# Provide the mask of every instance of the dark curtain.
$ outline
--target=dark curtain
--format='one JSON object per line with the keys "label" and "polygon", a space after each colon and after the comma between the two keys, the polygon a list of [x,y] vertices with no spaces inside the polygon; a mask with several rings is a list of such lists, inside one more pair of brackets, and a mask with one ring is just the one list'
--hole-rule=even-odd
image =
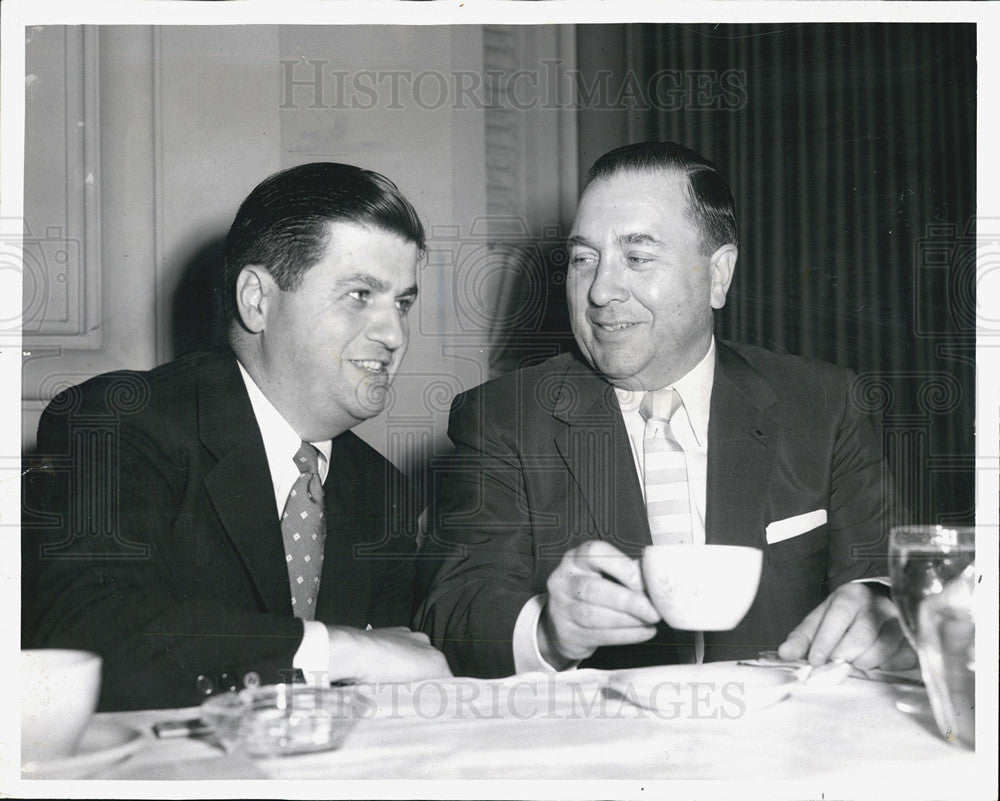
{"label": "dark curtain", "polygon": [[734,187],[741,226],[740,260],[727,306],[718,316],[718,335],[848,366],[859,373],[855,402],[881,417],[887,454],[906,506],[917,521],[972,521],[974,510],[975,225],[976,30],[974,25],[916,24],[648,25],[578,27],[580,171],[604,151],[629,141],[673,138],[715,161]]}

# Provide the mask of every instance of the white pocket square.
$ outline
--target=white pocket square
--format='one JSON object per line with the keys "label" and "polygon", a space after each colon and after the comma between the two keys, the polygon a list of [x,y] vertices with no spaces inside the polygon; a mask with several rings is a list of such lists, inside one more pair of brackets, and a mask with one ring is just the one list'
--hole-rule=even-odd
{"label": "white pocket square", "polygon": [[766,528],[765,533],[767,544],[774,544],[805,533],[827,522],[827,509],[820,509],[772,522]]}

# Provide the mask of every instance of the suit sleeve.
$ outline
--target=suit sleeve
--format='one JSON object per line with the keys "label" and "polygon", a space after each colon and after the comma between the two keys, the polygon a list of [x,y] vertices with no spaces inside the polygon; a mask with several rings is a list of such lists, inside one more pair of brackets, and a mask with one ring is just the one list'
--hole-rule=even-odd
{"label": "suit sleeve", "polygon": [[826,588],[829,593],[844,583],[861,579],[887,576],[887,545],[890,526],[902,521],[903,511],[898,503],[890,470],[883,453],[883,443],[875,420],[858,408],[848,388],[843,394],[843,415],[836,434],[830,473],[830,554]]}
{"label": "suit sleeve", "polygon": [[[113,435],[119,468],[118,482],[102,482],[101,464],[113,464],[106,451],[88,450],[94,459],[89,465],[72,456],[66,415],[45,412],[39,427],[39,453],[71,455],[41,456],[24,479],[22,638],[25,647],[63,647],[97,651],[104,659],[101,710],[189,706],[203,701],[207,692],[227,689],[227,682],[241,685],[252,672],[265,684],[286,680],[303,633],[301,621],[256,612],[209,591],[217,554],[210,550],[184,556],[204,560],[206,592],[192,591],[192,576],[181,576],[168,556],[173,547],[198,548],[196,536],[178,546],[176,512],[182,495],[193,490],[184,483],[185,468],[162,452],[162,445],[134,430]],[[117,485],[117,496],[108,489]]]}
{"label": "suit sleeve", "polygon": [[[410,626],[417,601],[415,586],[416,516],[413,512],[412,505],[386,502],[390,508],[386,523],[400,535],[387,537],[383,545],[374,551],[379,564],[378,579],[368,623],[374,628],[402,626]],[[406,479],[393,468],[391,473],[398,488],[405,488],[399,493],[409,499],[414,494]]]}
{"label": "suit sleeve", "polygon": [[455,399],[450,419],[449,435],[456,448],[446,467],[436,473],[437,503],[431,514],[430,534],[419,559],[420,570],[433,580],[415,622],[444,653],[454,674],[487,677],[507,676],[514,673],[512,638],[517,617],[527,600],[545,588],[533,585],[535,559],[532,530],[522,464],[514,438],[513,426],[505,423],[501,413],[512,405],[490,403],[491,417],[485,416],[482,392],[474,390]]}

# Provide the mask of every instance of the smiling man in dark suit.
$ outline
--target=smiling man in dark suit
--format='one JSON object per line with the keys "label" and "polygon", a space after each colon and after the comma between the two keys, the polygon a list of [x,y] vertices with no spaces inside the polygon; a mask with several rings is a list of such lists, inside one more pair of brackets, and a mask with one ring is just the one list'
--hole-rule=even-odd
{"label": "smiling man in dark suit", "polygon": [[98,376],[55,397],[39,422],[38,466],[25,480],[23,643],[26,647],[65,647],[92,650],[104,657],[101,709],[172,707],[195,704],[213,692],[292,678],[406,680],[450,674],[444,659],[424,635],[406,629],[413,611],[412,555],[416,543],[401,474],[349,429],[380,412],[409,340],[408,312],[417,295],[416,272],[425,247],[423,229],[415,211],[392,183],[378,174],[344,164],[316,163],[285,170],[260,183],[241,205],[227,238],[221,281],[230,349],[186,357],[144,373],[121,372]]}
{"label": "smiling man in dark suit", "polygon": [[[469,391],[455,400],[448,432],[457,450],[441,481],[443,489],[426,552],[441,561],[418,622],[445,653],[455,673],[490,676],[580,664],[607,668],[753,657],[762,649],[779,648],[784,658],[846,659],[862,667],[914,665],[890,600],[864,580],[885,575],[887,489],[880,442],[873,426],[850,402],[852,373],[826,364],[714,339],[713,310],[723,307],[736,264],[738,239],[733,195],[721,173],[700,155],[673,143],[644,143],[610,151],[591,168],[571,233],[567,289],[572,328],[580,352],[559,356]],[[644,592],[637,556],[652,541],[747,545],[764,551],[763,574],[755,603],[732,632],[674,632],[663,624]]]}

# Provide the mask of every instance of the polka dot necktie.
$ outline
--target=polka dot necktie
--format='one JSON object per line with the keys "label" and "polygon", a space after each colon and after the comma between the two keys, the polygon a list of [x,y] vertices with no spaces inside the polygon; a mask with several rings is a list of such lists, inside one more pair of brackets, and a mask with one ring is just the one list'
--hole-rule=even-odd
{"label": "polka dot necktie", "polygon": [[640,413],[646,421],[644,433],[644,483],[647,515],[653,544],[676,544],[691,543],[693,539],[686,459],[683,449],[671,430],[670,420],[681,404],[680,396],[672,389],[646,392],[640,407]]}
{"label": "polka dot necktie", "polygon": [[325,527],[323,507],[323,491],[318,464],[319,451],[311,444],[303,442],[293,459],[301,474],[291,488],[281,519],[281,524],[291,591],[294,616],[304,619],[314,619],[319,586],[325,539]]}

